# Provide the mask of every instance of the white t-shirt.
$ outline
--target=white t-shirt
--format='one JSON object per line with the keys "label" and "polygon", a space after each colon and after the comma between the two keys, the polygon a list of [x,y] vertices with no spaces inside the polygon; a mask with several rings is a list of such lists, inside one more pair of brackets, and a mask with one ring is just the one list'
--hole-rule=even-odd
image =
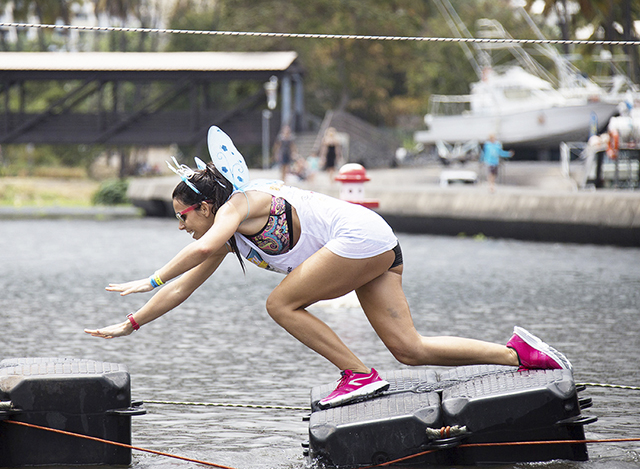
{"label": "white t-shirt", "polygon": [[255,180],[244,191],[255,190],[268,193],[273,196],[285,198],[297,212],[300,222],[301,234],[294,247],[286,253],[271,255],[265,253],[240,233],[234,234],[241,255],[260,267],[285,274],[290,272],[324,246],[338,256],[354,259],[369,258],[383,253],[394,248],[398,241],[392,230],[380,215],[367,208],[322,194],[284,185],[278,181],[265,181]]}

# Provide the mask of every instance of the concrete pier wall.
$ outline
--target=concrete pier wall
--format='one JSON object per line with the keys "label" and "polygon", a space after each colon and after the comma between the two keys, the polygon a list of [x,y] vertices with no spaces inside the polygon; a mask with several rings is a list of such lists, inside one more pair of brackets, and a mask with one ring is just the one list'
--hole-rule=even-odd
{"label": "concrete pier wall", "polygon": [[556,242],[570,242],[640,246],[640,193],[602,192],[560,193],[552,194],[529,190],[502,190],[495,194],[465,189],[446,188],[416,191],[371,191],[371,195],[380,201],[379,212],[397,232],[405,232],[456,235],[462,234]]}
{"label": "concrete pier wall", "polygon": [[[508,173],[494,193],[490,192],[486,184],[439,186],[438,175],[443,168],[407,168],[369,171],[370,182],[365,183],[366,198],[379,200],[378,211],[397,232],[474,236],[480,234],[491,237],[556,242],[568,242],[606,244],[625,246],[640,246],[640,191],[620,190],[578,191],[572,183],[559,175],[555,165],[530,163],[521,165],[511,164]],[[173,215],[170,200],[171,193],[178,181],[175,177],[133,180],[130,185],[129,195],[137,206],[144,208],[150,215]],[[329,181],[326,173],[320,173],[311,181],[292,182],[297,186],[338,197],[339,183]],[[251,178],[278,178],[278,172],[251,170]],[[516,180],[518,185],[508,183]]]}

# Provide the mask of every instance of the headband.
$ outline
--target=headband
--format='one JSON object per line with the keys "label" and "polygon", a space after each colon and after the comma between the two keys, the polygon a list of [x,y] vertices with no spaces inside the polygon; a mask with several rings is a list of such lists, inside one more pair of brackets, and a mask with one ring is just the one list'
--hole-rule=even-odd
{"label": "headband", "polygon": [[[174,155],[171,158],[175,166],[176,167],[172,166],[167,160],[167,166],[175,173],[180,177],[185,184],[195,192],[200,195],[203,194],[198,190],[194,184],[188,180],[194,175],[195,175],[195,171],[183,164],[179,164]],[[196,157],[196,164],[200,170],[200,163],[204,163]]]}

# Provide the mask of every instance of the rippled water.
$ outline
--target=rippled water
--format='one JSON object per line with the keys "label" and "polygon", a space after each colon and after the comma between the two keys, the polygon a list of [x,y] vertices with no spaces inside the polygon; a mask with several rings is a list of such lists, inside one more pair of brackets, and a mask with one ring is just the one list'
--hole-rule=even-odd
{"label": "rippled water", "polygon": [[[45,356],[82,358],[126,364],[131,374],[134,399],[308,406],[310,387],[333,381],[338,375],[331,365],[299,344],[270,319],[264,309],[264,299],[282,277],[250,266],[244,276],[232,257],[184,305],[129,337],[107,341],[84,335],[82,328],[103,326],[122,319],[145,302],[149,294],[124,297],[103,290],[107,283],[146,277],[191,240],[171,220],[146,219],[102,222],[84,221],[0,221],[0,345],[0,358]],[[404,286],[418,329],[424,334],[467,336],[503,343],[509,338],[514,324],[522,325],[566,353],[574,365],[575,381],[638,385],[640,354],[640,249],[409,235],[399,235],[405,258]],[[307,424],[301,420],[303,411],[181,406],[147,404],[148,415],[133,418],[133,445],[243,469],[304,468],[301,442],[307,439]],[[401,368],[377,338],[351,297],[314,307],[313,311],[331,325],[366,363],[380,369]],[[582,395],[593,398],[595,405],[584,413],[598,416],[599,421],[586,427],[588,438],[640,437],[640,392],[591,387]],[[640,468],[640,443],[589,444],[590,462],[556,462],[516,467],[578,468]],[[193,464],[134,451],[134,468],[197,467]]]}

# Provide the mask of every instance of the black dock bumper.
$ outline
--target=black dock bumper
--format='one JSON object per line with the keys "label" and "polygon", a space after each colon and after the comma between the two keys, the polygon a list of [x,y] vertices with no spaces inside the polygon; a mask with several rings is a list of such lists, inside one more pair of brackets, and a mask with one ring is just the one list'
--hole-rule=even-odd
{"label": "black dock bumper", "polygon": [[0,467],[43,465],[129,465],[131,461],[131,449],[27,426],[11,424],[15,422],[94,437],[127,445],[131,445],[131,416],[146,414],[141,402],[132,402],[130,377],[125,365],[70,358],[18,358],[0,361]]}
{"label": "black dock bumper", "polygon": [[[585,439],[583,426],[597,419],[582,415],[580,411],[592,405],[590,399],[580,399],[570,370],[539,370],[518,372],[516,368],[490,365],[478,365],[453,368],[441,373],[425,368],[417,368],[380,372],[381,377],[390,382],[389,390],[378,397],[321,411],[316,403],[333,390],[331,384],[314,388],[311,393],[312,413],[309,419],[309,455],[319,463],[329,467],[349,468],[374,465],[406,458],[399,463],[413,466],[498,464],[541,461],[557,459],[583,461],[589,459],[585,442],[578,442]],[[573,442],[558,444],[553,441]]]}

